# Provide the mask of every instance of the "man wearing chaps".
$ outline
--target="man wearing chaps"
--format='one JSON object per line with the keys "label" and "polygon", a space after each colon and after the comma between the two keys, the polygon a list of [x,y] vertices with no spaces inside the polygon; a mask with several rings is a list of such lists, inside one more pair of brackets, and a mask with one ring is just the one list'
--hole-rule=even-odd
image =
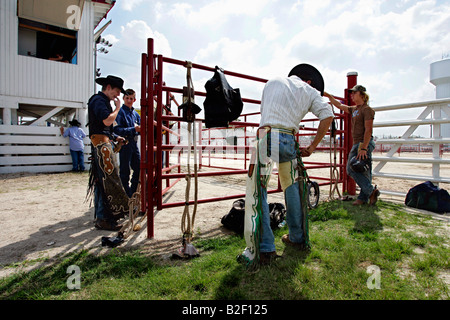
{"label": "man wearing chaps", "polygon": [[[119,151],[121,146],[125,143],[125,139],[113,133],[113,124],[121,107],[120,102],[117,98],[120,94],[124,92],[122,79],[114,76],[107,76],[109,77],[96,79],[96,82],[102,86],[102,91],[91,97],[88,103],[89,125],[89,136],[91,140],[92,156],[92,162],[89,180],[89,194],[94,193],[95,219],[95,227],[98,229],[114,231],[120,230],[122,226],[116,222],[129,212],[129,198],[124,189],[121,182],[115,153]],[[110,102],[114,101],[115,109],[113,112]]]}
{"label": "man wearing chaps", "polygon": [[[286,203],[286,221],[290,232],[283,236],[282,240],[286,245],[290,245],[302,250],[307,249],[306,236],[304,232],[302,202],[306,200],[301,198],[300,191],[298,169],[302,165],[300,157],[309,157],[314,151],[327,132],[334,117],[331,107],[322,97],[324,88],[323,78],[315,68],[309,65],[301,64],[294,68],[288,78],[276,78],[268,81],[264,89],[261,104],[261,115],[260,126],[247,181],[246,197],[245,228],[244,234],[247,246],[240,258],[250,266],[258,263],[267,264],[277,257],[274,241],[274,237],[270,224],[270,218],[267,197],[267,186],[273,162],[277,163],[280,180]],[[299,151],[295,138],[301,121],[308,112],[312,112],[320,121],[317,133],[309,147]]]}

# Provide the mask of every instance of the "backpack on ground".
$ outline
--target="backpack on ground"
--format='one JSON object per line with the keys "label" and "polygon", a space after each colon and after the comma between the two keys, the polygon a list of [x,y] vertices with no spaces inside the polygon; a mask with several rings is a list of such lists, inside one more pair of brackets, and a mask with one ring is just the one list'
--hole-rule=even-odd
{"label": "backpack on ground", "polygon": [[[221,218],[221,222],[224,226],[226,228],[235,232],[239,234],[243,234],[244,230],[245,204],[245,199],[240,199],[235,201],[234,200],[231,210],[225,215]],[[279,228],[282,224],[284,220],[286,215],[286,211],[284,205],[280,203],[269,203],[270,216],[271,222],[271,226],[272,230]]]}
{"label": "backpack on ground", "polygon": [[405,199],[405,205],[416,208],[422,209],[442,214],[446,212],[450,212],[450,196],[447,191],[436,186],[432,182],[428,181],[417,185],[409,190]]}

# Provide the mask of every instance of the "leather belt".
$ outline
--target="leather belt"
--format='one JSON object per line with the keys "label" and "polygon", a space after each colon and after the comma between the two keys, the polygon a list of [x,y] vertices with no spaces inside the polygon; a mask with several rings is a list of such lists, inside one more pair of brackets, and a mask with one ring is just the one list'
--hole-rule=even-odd
{"label": "leather belt", "polygon": [[268,126],[265,126],[258,128],[257,133],[259,138],[261,138],[265,136],[267,134],[271,132],[283,133],[291,135],[295,135],[295,130],[291,129],[281,128],[272,127]]}
{"label": "leather belt", "polygon": [[271,130],[276,132],[281,133],[292,135],[295,135],[295,130],[291,129],[282,128],[278,128],[272,127]]}
{"label": "leather belt", "polygon": [[95,147],[100,144],[103,143],[109,143],[110,141],[109,137],[107,135],[99,134],[95,134],[90,137],[91,141],[94,146]]}

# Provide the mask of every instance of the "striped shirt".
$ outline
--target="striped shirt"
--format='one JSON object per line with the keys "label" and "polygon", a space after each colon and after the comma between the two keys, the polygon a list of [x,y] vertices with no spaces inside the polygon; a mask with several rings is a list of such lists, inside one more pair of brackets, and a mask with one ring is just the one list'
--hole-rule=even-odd
{"label": "striped shirt", "polygon": [[261,106],[261,114],[260,127],[269,126],[276,128],[284,128],[298,132],[300,123],[308,112],[312,112],[320,121],[330,117],[334,117],[331,107],[322,97],[317,90],[296,76],[292,76],[287,78],[278,77],[267,82],[263,91]]}

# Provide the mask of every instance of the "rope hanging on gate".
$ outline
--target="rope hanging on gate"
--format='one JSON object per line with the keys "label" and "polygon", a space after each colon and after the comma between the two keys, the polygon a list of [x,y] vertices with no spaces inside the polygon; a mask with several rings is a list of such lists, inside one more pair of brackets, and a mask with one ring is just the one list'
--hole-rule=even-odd
{"label": "rope hanging on gate", "polygon": [[[188,121],[188,153],[187,166],[188,172],[185,178],[187,182],[186,186],[185,201],[185,205],[181,225],[181,230],[183,234],[183,245],[190,242],[192,238],[195,219],[197,209],[198,193],[198,179],[197,156],[196,131],[196,127],[194,122]],[[193,106],[194,96],[193,83],[191,74],[192,64],[191,62],[187,61],[185,66],[187,69],[187,111],[189,114],[189,107]],[[190,165],[191,150],[192,146],[191,139],[192,138],[194,150],[194,204],[192,216],[190,215],[189,208],[189,201],[191,182],[192,175]],[[195,112],[192,119],[195,120]]]}
{"label": "rope hanging on gate", "polygon": [[[330,185],[329,200],[334,200],[333,196],[336,191],[338,195],[339,200],[341,198],[341,194],[340,193],[338,184],[339,178],[339,172],[337,166],[337,159],[336,155],[337,151],[336,138],[336,129],[337,131],[336,125],[334,120],[333,120],[331,128],[330,139]],[[334,157],[332,160],[332,155],[334,155]]]}
{"label": "rope hanging on gate", "polygon": [[190,216],[189,207],[189,203],[191,180],[192,176],[191,172],[190,163],[190,152],[192,144],[191,143],[191,137],[188,137],[188,146],[189,152],[187,162],[187,166],[188,172],[185,177],[186,181],[185,204],[181,225],[181,230],[185,239],[190,242],[192,238],[193,230],[197,208],[198,192],[198,183],[197,156],[196,148],[195,129],[195,124],[192,130],[193,123],[188,123],[188,131],[190,136],[193,131],[194,159],[194,205],[193,210],[192,217]]}

